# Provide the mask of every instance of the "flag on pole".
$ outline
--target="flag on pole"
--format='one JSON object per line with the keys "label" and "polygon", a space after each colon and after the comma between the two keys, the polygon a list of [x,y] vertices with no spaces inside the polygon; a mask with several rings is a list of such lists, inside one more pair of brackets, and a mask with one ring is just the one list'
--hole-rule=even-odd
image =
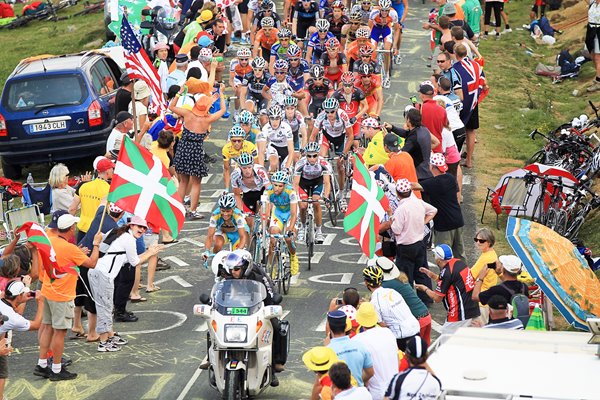
{"label": "flag on pole", "polygon": [[42,259],[44,270],[51,280],[64,277],[68,273],[77,275],[78,270],[77,267],[60,267],[57,263],[55,250],[54,250],[50,241],[43,228],[35,222],[27,222],[17,228],[17,233],[25,233],[27,237],[27,241],[34,245],[42,256]]}
{"label": "flag on pole", "polygon": [[165,107],[158,73],[134,34],[133,29],[124,15],[120,32],[121,42],[124,52],[125,63],[128,75],[132,79],[140,79],[146,82],[152,93],[152,104],[150,108],[157,111],[158,114],[163,111]]}
{"label": "flag on pole", "polygon": [[358,240],[364,254],[370,258],[375,256],[377,240],[380,223],[389,208],[389,202],[382,189],[377,185],[373,173],[369,171],[356,155],[354,155],[355,164],[353,177],[352,188],[349,204],[343,223],[345,231]]}
{"label": "flag on pole", "polygon": [[167,230],[176,238],[182,227],[185,219],[185,210],[180,197],[177,193],[177,188],[168,171],[159,158],[125,136],[120,149],[111,184],[108,200],[122,209],[145,219],[153,230],[160,228]]}

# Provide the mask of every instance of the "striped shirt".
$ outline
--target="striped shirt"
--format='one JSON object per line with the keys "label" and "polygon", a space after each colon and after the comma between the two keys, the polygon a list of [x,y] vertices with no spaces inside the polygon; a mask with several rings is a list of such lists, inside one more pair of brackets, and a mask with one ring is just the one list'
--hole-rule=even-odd
{"label": "striped shirt", "polygon": [[405,371],[395,375],[392,379],[385,394],[385,396],[391,400],[412,400],[421,399],[419,400],[437,399],[440,394],[442,389],[440,380],[425,369],[421,367],[412,367]]}
{"label": "striped shirt", "polygon": [[500,320],[492,321],[490,318],[490,323],[483,328],[499,329],[520,330],[524,330],[523,323],[519,319],[513,318],[511,319],[505,318]]}
{"label": "striped shirt", "polygon": [[406,338],[419,333],[420,327],[418,320],[413,315],[403,297],[396,290],[380,287],[372,292],[371,301],[378,315],[378,321],[385,323],[397,339]]}

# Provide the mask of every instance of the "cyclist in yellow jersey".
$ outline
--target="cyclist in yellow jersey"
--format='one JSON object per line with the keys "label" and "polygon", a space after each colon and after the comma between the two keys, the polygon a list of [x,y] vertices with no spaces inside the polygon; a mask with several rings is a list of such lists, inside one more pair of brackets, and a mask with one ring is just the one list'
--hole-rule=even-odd
{"label": "cyclist in yellow jersey", "polygon": [[255,145],[245,139],[246,135],[245,131],[238,125],[234,125],[231,129],[228,136],[229,141],[222,149],[222,153],[224,165],[224,170],[223,181],[226,190],[229,190],[231,171],[231,161],[237,159],[241,153],[247,153],[256,158],[258,153]]}

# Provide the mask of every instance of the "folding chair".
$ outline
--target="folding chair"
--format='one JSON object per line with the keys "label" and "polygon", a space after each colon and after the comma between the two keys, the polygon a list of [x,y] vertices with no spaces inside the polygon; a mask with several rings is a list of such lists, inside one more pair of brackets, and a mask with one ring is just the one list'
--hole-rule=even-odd
{"label": "folding chair", "polygon": [[24,184],[22,190],[22,201],[25,206],[33,205],[34,204],[38,206],[41,213],[47,215],[51,213],[52,203],[52,188],[48,182],[40,183]]}
{"label": "folding chair", "polygon": [[16,227],[27,222],[35,222],[44,227],[45,223],[44,220],[44,216],[40,211],[38,206],[36,204],[6,211],[4,214],[4,220],[3,224],[6,231],[8,239],[12,240],[13,236],[13,232]]}
{"label": "folding chair", "polygon": [[488,187],[488,189],[481,217],[481,223],[485,223],[483,221],[488,202],[496,212],[496,229],[499,229],[499,215],[503,213],[518,216],[527,212],[527,205],[532,193],[533,187],[531,180],[526,177],[506,177],[502,182],[498,190],[493,189]]}

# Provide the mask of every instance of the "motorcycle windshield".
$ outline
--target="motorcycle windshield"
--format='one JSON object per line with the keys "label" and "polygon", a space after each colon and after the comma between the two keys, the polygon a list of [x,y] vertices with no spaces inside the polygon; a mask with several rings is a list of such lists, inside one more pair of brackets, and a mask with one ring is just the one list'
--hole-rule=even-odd
{"label": "motorcycle windshield", "polygon": [[157,20],[161,28],[168,30],[172,30],[176,25],[178,21],[175,10],[169,7],[164,7],[159,10],[157,16]]}
{"label": "motorcycle windshield", "polygon": [[253,280],[237,279],[230,279],[217,283],[213,289],[213,295],[217,306],[225,308],[251,308],[261,303],[266,298],[267,294],[265,287],[260,283]]}

